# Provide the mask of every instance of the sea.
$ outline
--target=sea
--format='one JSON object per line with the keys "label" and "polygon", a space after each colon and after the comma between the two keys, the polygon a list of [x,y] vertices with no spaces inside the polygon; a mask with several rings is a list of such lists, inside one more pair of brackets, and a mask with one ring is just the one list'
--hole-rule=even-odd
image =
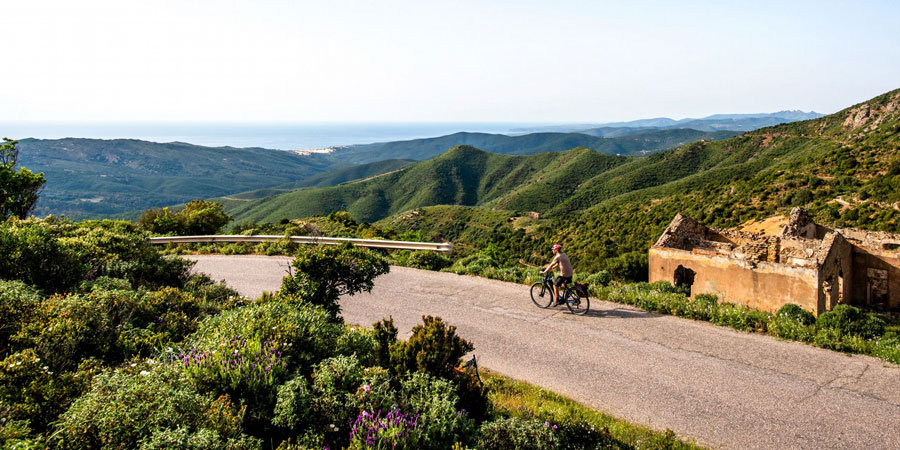
{"label": "sea", "polygon": [[19,140],[27,138],[50,139],[68,138],[137,139],[162,143],[175,141],[214,147],[257,147],[282,150],[310,150],[352,145],[436,137],[463,131],[505,134],[522,134],[513,130],[542,124],[511,123],[420,122],[406,123],[335,123],[325,122],[317,123],[305,122],[299,123],[185,122],[0,122],[0,136]]}

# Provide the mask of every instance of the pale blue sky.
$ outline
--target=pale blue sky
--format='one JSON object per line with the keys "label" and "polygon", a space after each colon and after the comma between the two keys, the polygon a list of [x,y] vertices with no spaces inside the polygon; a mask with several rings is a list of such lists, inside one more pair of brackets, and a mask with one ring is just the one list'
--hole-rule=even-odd
{"label": "pale blue sky", "polygon": [[3,36],[0,42],[4,64],[0,77],[0,120],[466,121],[595,122],[666,116],[677,118],[736,112],[769,112],[784,109],[803,109],[829,113],[900,86],[900,1],[645,1],[623,2],[577,1],[259,1],[86,1],[0,0]]}

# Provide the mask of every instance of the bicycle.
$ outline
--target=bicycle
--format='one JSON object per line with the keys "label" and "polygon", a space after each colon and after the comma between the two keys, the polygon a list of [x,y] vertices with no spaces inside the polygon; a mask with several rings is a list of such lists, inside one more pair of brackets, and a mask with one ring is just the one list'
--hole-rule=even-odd
{"label": "bicycle", "polygon": [[[563,302],[572,314],[583,315],[587,313],[590,305],[590,301],[587,292],[587,285],[578,286],[583,292],[578,293],[570,288],[568,284],[560,288],[562,294]],[[533,283],[530,288],[530,292],[533,303],[537,306],[545,309],[557,303],[554,297],[553,280],[551,275],[547,274],[543,281]]]}

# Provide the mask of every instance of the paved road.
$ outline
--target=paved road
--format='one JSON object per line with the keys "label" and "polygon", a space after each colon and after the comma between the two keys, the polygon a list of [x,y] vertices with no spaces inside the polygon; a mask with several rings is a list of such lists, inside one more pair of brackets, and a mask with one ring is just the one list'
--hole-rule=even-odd
{"label": "paved road", "polygon": [[[481,364],[504,374],[548,388],[608,413],[658,429],[672,428],[676,433],[715,448],[900,449],[900,368],[870,357],[851,356],[755,334],[744,333],[699,322],[655,314],[613,303],[597,302],[591,305],[597,312],[579,318],[559,309],[542,310],[532,306],[524,286],[479,278],[393,267],[390,273],[377,279],[374,292],[342,299],[343,314],[348,323],[369,324],[390,315],[402,333],[411,329],[423,314],[438,315],[459,328],[459,334],[473,342]],[[276,291],[288,265],[287,258],[199,256],[196,270],[224,280],[246,295],[257,295],[264,290]]]}

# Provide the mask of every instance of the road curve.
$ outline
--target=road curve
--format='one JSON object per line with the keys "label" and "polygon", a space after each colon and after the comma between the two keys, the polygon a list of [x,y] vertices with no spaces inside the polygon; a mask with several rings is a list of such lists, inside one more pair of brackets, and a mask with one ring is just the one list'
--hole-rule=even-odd
{"label": "road curve", "polygon": [[[458,327],[459,334],[474,343],[480,364],[507,375],[556,391],[597,409],[658,429],[670,428],[678,434],[715,448],[900,449],[900,368],[870,357],[847,355],[756,334],[744,333],[705,323],[656,314],[612,303],[594,302],[589,316],[573,316],[561,308],[542,310],[532,305],[525,286],[485,279],[392,266],[390,274],[377,278],[374,291],[340,300],[346,321],[366,325],[391,315],[401,333],[409,331],[425,314],[439,316]],[[288,266],[288,258],[253,256],[209,256],[190,256],[198,262],[194,269],[226,281],[245,295],[277,290]]]}

